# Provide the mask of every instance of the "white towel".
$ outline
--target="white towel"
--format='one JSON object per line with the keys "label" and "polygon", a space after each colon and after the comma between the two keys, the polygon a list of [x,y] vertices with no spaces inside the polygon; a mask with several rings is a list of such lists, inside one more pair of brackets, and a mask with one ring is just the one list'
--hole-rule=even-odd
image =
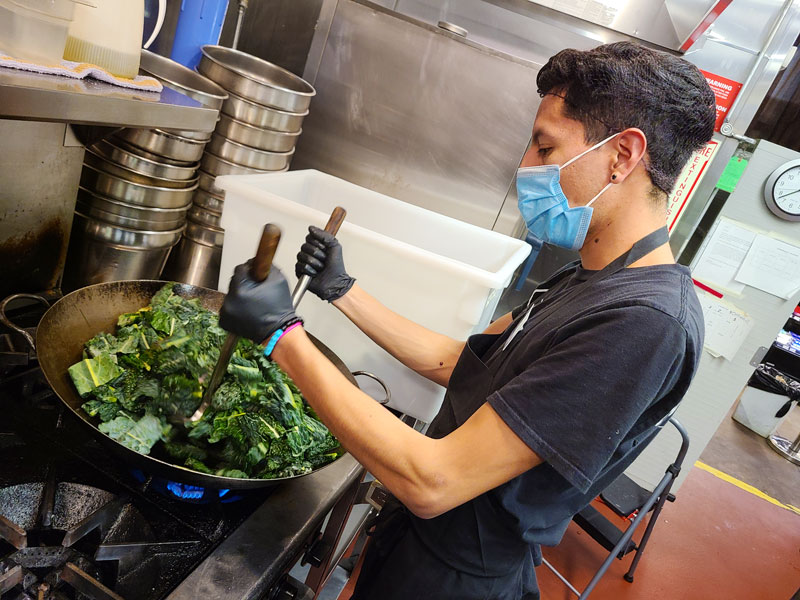
{"label": "white towel", "polygon": [[75,79],[81,79],[89,77],[122,87],[144,91],[159,93],[163,88],[162,84],[154,78],[139,75],[132,79],[117,77],[99,66],[88,63],[81,63],[64,60],[57,64],[42,64],[11,57],[0,51],[0,67],[5,67],[45,74],[69,77]]}

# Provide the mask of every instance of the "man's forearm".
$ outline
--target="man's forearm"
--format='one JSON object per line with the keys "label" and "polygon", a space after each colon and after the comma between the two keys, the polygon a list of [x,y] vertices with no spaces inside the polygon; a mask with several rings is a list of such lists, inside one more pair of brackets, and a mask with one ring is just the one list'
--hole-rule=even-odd
{"label": "man's forearm", "polygon": [[444,437],[435,439],[426,437],[398,420],[386,409],[349,382],[341,372],[321,354],[302,328],[297,327],[281,337],[271,356],[290,376],[319,417],[350,453],[384,484],[401,502],[419,517],[432,518],[510,480],[541,463],[542,459],[517,436],[486,401],[465,423]]}
{"label": "man's forearm", "polygon": [[451,373],[466,343],[432,331],[393,312],[367,293],[356,284],[348,293],[332,303],[341,311],[372,340],[402,363],[423,376],[443,386],[447,386]]}
{"label": "man's forearm", "polygon": [[432,457],[430,446],[434,442],[403,423],[382,406],[350,383],[337,368],[324,357],[309,339],[302,328],[297,328],[284,335],[271,356],[294,381],[307,401],[330,430],[361,463],[387,486],[398,498],[413,510],[420,510],[425,503],[425,490],[430,488],[427,471]]}

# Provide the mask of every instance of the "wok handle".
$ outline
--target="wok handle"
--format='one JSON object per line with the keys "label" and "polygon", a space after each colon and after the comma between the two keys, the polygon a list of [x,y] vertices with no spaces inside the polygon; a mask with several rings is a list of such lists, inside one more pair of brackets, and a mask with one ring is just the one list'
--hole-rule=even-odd
{"label": "wok handle", "polygon": [[[337,206],[332,212],[324,230],[334,236],[337,234],[346,216],[346,211],[343,207]],[[306,291],[311,280],[310,275],[304,275],[300,277],[292,294],[292,304],[296,309]]]}
{"label": "wok handle", "polygon": [[21,293],[8,296],[0,302],[0,323],[8,327],[23,336],[33,352],[36,352],[35,342],[32,336],[22,328],[19,327],[9,320],[6,314],[6,307],[12,302],[18,299],[30,299],[35,300],[43,304],[49,308],[50,304],[46,298],[36,294]]}
{"label": "wok handle", "polygon": [[258,248],[250,269],[250,276],[254,281],[259,282],[266,280],[271,269],[272,263],[281,235],[281,231],[279,227],[271,223],[267,223],[264,227]]}

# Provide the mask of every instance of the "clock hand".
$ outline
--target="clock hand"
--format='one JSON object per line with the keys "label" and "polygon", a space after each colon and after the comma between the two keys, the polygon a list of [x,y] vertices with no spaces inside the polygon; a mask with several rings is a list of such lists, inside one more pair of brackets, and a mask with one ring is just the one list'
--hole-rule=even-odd
{"label": "clock hand", "polygon": [[777,199],[782,199],[786,197],[797,193],[800,192],[800,189],[790,192],[778,197],[775,198]]}

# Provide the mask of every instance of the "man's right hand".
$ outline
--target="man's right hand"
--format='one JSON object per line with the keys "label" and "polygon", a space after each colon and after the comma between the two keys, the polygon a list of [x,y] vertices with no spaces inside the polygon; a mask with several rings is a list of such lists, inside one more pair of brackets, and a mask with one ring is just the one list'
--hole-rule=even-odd
{"label": "man's right hand", "polygon": [[315,226],[311,226],[305,242],[297,256],[295,271],[298,278],[304,275],[308,275],[312,278],[308,289],[322,299],[332,302],[344,296],[353,286],[355,279],[349,276],[345,270],[342,255],[342,247],[334,236]]}

